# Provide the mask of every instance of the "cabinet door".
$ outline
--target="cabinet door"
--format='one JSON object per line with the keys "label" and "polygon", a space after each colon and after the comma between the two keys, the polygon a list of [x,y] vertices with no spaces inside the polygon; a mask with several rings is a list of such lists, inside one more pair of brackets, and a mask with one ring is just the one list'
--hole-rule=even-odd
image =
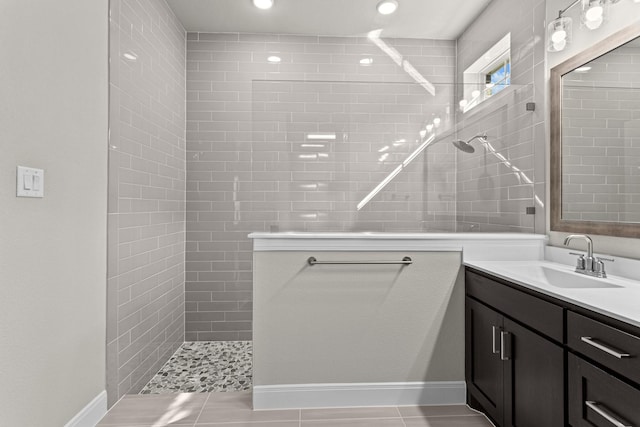
{"label": "cabinet door", "polygon": [[501,355],[504,360],[505,376],[505,403],[504,426],[515,427],[564,427],[564,352],[561,347],[508,319],[504,319],[504,330],[508,333],[503,336],[503,351]]}
{"label": "cabinet door", "polygon": [[478,401],[482,408],[498,425],[502,425],[503,415],[503,364],[499,356],[499,343],[503,320],[501,315],[486,306],[467,297],[466,302],[466,367],[465,372],[468,390],[472,397]]}

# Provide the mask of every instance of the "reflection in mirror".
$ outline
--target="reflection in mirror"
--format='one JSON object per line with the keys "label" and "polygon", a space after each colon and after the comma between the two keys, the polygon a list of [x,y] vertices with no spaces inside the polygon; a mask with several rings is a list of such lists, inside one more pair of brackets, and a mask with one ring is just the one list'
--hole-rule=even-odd
{"label": "reflection in mirror", "polygon": [[616,34],[598,45],[555,67],[552,71],[551,91],[552,165],[552,213],[551,230],[638,237],[640,220],[640,37],[638,25]]}
{"label": "reflection in mirror", "polygon": [[640,222],[640,39],[636,39],[568,73],[563,76],[562,93],[563,194],[562,217],[567,219],[615,222]]}

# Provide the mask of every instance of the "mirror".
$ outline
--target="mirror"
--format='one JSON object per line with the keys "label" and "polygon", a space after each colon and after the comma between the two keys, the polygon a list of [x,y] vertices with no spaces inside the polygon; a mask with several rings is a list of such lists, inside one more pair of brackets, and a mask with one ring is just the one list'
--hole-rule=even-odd
{"label": "mirror", "polygon": [[550,83],[551,137],[551,230],[555,231],[629,237],[640,237],[640,24],[636,24],[615,34],[553,68]]}

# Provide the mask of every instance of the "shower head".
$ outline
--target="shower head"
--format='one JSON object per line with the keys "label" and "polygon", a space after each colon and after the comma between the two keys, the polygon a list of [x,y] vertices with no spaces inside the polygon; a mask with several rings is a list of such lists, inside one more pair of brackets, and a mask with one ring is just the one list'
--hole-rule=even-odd
{"label": "shower head", "polygon": [[471,153],[475,152],[475,148],[469,144],[475,139],[479,139],[481,142],[486,143],[487,139],[486,133],[482,135],[477,135],[473,137],[466,141],[460,140],[455,140],[452,142],[455,147],[462,151],[466,153]]}
{"label": "shower head", "polygon": [[471,153],[475,152],[475,148],[471,146],[468,142],[461,140],[455,140],[454,142],[453,140],[453,145],[458,149],[466,153]]}

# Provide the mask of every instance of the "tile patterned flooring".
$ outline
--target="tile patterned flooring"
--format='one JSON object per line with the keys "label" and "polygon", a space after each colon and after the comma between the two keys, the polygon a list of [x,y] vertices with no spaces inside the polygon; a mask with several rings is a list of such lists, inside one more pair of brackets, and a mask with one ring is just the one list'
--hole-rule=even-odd
{"label": "tile patterned flooring", "polygon": [[251,399],[252,369],[252,343],[248,341],[228,342],[186,342],[181,347],[138,395],[127,395],[113,406],[97,427],[321,427],[492,427],[491,423],[483,416],[463,405],[445,406],[306,409],[253,411]]}
{"label": "tile patterned flooring", "polygon": [[211,342],[185,342],[142,390],[139,394],[154,394],[173,393],[245,391],[251,389],[252,381],[252,341],[213,341]]}
{"label": "tile patterned flooring", "polygon": [[491,423],[483,416],[463,405],[447,406],[382,407],[368,408],[308,409],[253,411],[251,407],[251,391],[222,393],[193,393],[138,395],[127,395],[110,410],[97,427],[163,427],[167,426],[184,427],[428,427],[492,427]]}

